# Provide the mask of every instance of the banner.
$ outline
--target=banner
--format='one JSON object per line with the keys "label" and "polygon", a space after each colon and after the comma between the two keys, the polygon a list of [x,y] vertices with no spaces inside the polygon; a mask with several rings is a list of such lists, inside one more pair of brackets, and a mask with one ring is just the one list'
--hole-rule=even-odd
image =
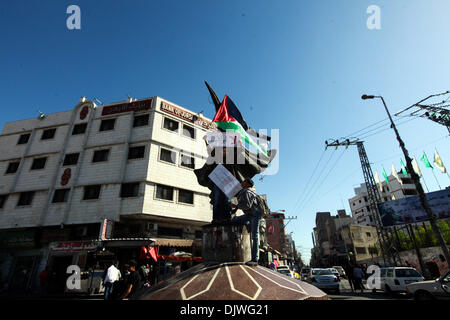
{"label": "banner", "polygon": [[[427,221],[428,217],[422,206],[418,196],[412,196],[406,198],[380,203],[379,208],[382,222],[385,227],[390,226]],[[446,189],[425,194],[432,212],[437,219],[443,219],[450,218],[450,189]]]}

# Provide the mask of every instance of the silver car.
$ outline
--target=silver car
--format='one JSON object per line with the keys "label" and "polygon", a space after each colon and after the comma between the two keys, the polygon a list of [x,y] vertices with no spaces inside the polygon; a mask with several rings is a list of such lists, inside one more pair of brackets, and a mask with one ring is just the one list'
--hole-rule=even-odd
{"label": "silver car", "polygon": [[332,290],[336,292],[338,294],[340,294],[340,283],[337,277],[332,273],[331,269],[312,269],[311,272],[311,283],[315,286],[323,290]]}
{"label": "silver car", "polygon": [[407,294],[412,295],[415,300],[433,300],[435,299],[450,300],[450,271],[441,277],[435,280],[417,282],[410,284],[406,286],[406,290]]}

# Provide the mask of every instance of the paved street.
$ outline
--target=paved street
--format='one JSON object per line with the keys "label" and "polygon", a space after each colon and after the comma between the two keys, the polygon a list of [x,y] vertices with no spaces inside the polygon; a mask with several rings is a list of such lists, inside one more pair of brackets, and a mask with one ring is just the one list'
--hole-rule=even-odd
{"label": "paved street", "polygon": [[373,294],[371,290],[365,289],[362,294],[359,290],[352,293],[350,285],[347,279],[342,279],[340,283],[340,287],[341,293],[338,295],[333,292],[330,292],[329,297],[332,300],[409,300],[413,298],[406,296],[406,294],[397,294],[390,296],[380,290]]}

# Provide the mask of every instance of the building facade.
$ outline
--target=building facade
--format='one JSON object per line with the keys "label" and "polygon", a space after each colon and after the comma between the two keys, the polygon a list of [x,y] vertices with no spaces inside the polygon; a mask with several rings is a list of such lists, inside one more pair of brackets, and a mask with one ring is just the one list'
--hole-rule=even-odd
{"label": "building facade", "polygon": [[[389,183],[383,180],[379,189],[382,202],[394,200],[416,195],[418,194],[414,184],[411,178],[404,177],[401,171],[398,174],[400,181],[391,174],[388,178]],[[375,226],[376,224],[374,214],[370,208],[370,203],[366,186],[364,182],[358,188],[354,188],[355,196],[348,200],[352,215],[357,224]]]}
{"label": "building facade", "polygon": [[[203,165],[207,155],[203,138],[212,120],[159,97],[138,100],[132,99],[112,104],[99,106],[83,97],[72,110],[50,114],[38,118],[5,123],[0,136],[0,235],[1,245],[0,262],[2,281],[14,286],[11,280],[16,273],[25,270],[26,279],[16,286],[28,288],[34,285],[38,274],[46,266],[54,264],[56,269],[69,264],[81,265],[82,269],[90,263],[89,252],[95,252],[100,248],[107,252],[117,248],[137,248],[148,245],[158,247],[162,254],[169,254],[168,249],[194,251],[196,243],[201,242],[201,227],[212,220],[212,212],[208,189],[199,185],[193,170]],[[134,250],[127,258],[138,258]],[[87,241],[81,245],[73,241]]]}

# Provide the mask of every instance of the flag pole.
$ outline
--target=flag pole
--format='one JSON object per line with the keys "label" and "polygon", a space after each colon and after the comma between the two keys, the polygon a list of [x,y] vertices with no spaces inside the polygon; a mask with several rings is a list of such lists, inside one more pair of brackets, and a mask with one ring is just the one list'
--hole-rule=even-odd
{"label": "flag pole", "polygon": [[434,175],[434,171],[432,167],[432,173],[438,185],[440,190],[442,189],[435,174]]}
{"label": "flag pole", "polygon": [[429,190],[426,183],[424,176],[422,174],[422,178],[428,194]]}

